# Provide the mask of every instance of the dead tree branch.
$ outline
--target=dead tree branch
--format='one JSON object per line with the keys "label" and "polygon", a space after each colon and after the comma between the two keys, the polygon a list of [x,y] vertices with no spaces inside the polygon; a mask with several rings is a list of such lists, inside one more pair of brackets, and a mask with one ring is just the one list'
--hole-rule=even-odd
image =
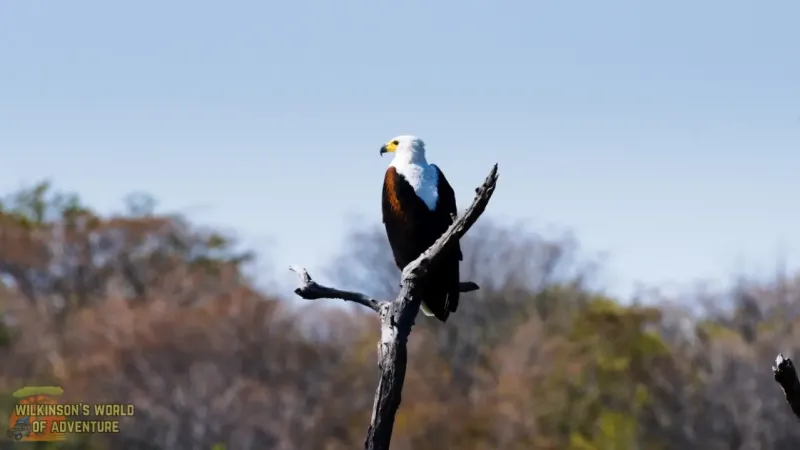
{"label": "dead tree branch", "polygon": [[[380,314],[382,313],[382,308],[388,305],[390,302],[380,301],[358,292],[346,291],[321,285],[312,279],[305,268],[292,265],[289,270],[297,273],[300,279],[300,287],[294,290],[295,294],[307,300],[326,299],[339,299],[354,302],[364,306]],[[479,286],[473,282],[461,282],[459,287],[461,293],[471,292],[479,289]]]}
{"label": "dead tree branch", "polygon": [[779,354],[776,359],[773,368],[774,379],[781,387],[788,403],[796,417],[800,420],[800,381],[792,361],[788,358],[784,358],[782,354]]}
{"label": "dead tree branch", "polygon": [[321,285],[315,282],[304,268],[291,265],[288,269],[298,274],[301,280],[301,286],[293,291],[299,296],[308,300],[312,300],[325,298],[332,299],[340,299],[357,303],[367,307],[380,314],[388,303],[379,301],[361,293],[349,291],[345,291]]}
{"label": "dead tree branch", "polygon": [[[496,163],[482,185],[477,189],[474,201],[467,209],[432,246],[402,271],[401,290],[395,302],[382,302],[360,293],[341,290],[320,285],[313,281],[306,270],[295,266],[289,267],[301,277],[301,286],[295,290],[296,295],[306,299],[332,298],[355,302],[368,307],[379,314],[381,325],[381,337],[378,347],[378,364],[381,374],[375,397],[372,416],[365,443],[365,450],[389,450],[396,412],[400,404],[407,363],[407,341],[420,307],[419,287],[440,259],[444,248],[463,237],[485,210],[495,189],[498,176],[498,168]],[[464,293],[479,289],[476,283],[462,282],[459,289]]]}

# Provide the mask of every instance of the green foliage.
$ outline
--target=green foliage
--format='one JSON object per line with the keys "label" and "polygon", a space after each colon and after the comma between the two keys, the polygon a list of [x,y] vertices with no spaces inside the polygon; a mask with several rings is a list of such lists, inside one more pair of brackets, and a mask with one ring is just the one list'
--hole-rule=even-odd
{"label": "green foliage", "polygon": [[657,322],[659,318],[658,312],[652,309],[622,306],[608,298],[598,297],[593,299],[575,315],[569,338],[573,345],[571,354],[565,355],[571,362],[580,364],[580,371],[568,377],[565,373],[554,373],[556,385],[566,393],[566,401],[554,419],[567,434],[570,448],[599,450],[636,448],[640,441],[638,433],[642,426],[643,412],[652,399],[650,392],[652,384],[649,374],[669,355],[668,345],[656,334],[646,329]]}
{"label": "green foliage", "polygon": [[[375,343],[377,335],[374,318],[317,306],[314,314],[296,314],[274,298],[259,294],[238,269],[254,255],[239,248],[234,236],[217,229],[200,227],[182,217],[158,214],[154,199],[141,193],[127,198],[125,214],[101,218],[73,195],[54,191],[48,181],[4,198],[0,203],[0,226],[21,236],[1,243],[0,258],[14,269],[1,274],[14,281],[0,291],[0,386],[7,390],[27,383],[60,385],[81,399],[136,400],[146,405],[120,436],[75,437],[65,442],[31,444],[30,448],[56,450],[142,448],[142,435],[168,426],[173,437],[205,433],[192,445],[213,450],[237,449],[243,435],[253,448],[314,448],[340,450],[361,447],[375,388]],[[766,348],[790,343],[798,308],[789,302],[769,313],[738,307],[729,314],[694,320],[685,335],[667,334],[662,308],[631,305],[593,292],[576,279],[552,276],[557,260],[523,264],[527,258],[564,254],[518,243],[539,241],[515,238],[512,245],[465,248],[465,266],[482,268],[494,261],[511,261],[524,272],[504,274],[502,283],[464,296],[458,312],[446,325],[420,319],[410,339],[409,366],[394,431],[393,450],[464,449],[666,450],[672,448],[723,448],[742,427],[773,430],[767,434],[750,431],[747,445],[737,442],[736,447],[793,450],[799,434],[784,426],[788,412],[742,405],[738,394],[720,399],[720,392],[771,392],[751,384],[771,382],[767,376],[754,380]],[[363,259],[371,278],[386,280],[395,289],[396,270],[386,247],[378,247]],[[64,254],[96,251],[98,258],[53,258],[50,247]],[[0,418],[11,409],[10,391],[0,399]],[[375,255],[386,256],[389,270],[385,275]],[[3,321],[6,310],[14,313],[14,322]],[[32,294],[18,287],[28,281]],[[746,409],[748,417],[735,416]]]}
{"label": "green foliage", "polygon": [[61,219],[73,219],[84,214],[91,214],[91,211],[84,207],[76,194],[54,191],[50,181],[42,181],[29,188],[25,188],[6,197],[0,204],[0,213],[15,220],[21,226],[31,229],[41,226],[50,221]]}

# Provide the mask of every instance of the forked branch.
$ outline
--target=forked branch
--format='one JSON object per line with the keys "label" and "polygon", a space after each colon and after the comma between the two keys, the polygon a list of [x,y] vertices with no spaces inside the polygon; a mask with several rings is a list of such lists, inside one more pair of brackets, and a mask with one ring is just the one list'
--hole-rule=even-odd
{"label": "forked branch", "polygon": [[379,301],[364,294],[358,292],[346,291],[321,285],[317,283],[311,278],[306,269],[292,265],[288,268],[299,275],[301,283],[300,287],[294,290],[295,294],[307,300],[312,300],[325,298],[332,299],[340,299],[357,303],[367,307],[380,314],[381,308],[386,306],[389,303]]}
{"label": "forked branch", "polygon": [[[302,267],[291,265],[288,270],[297,273],[300,279],[300,286],[294,290],[295,294],[306,300],[327,299],[339,299],[356,303],[364,306],[380,314],[383,308],[387,306],[391,302],[377,300],[362,293],[353,291],[347,291],[322,285],[313,280],[306,269]],[[473,282],[459,282],[459,289],[461,293],[466,293],[478,290],[479,286]]]}
{"label": "forked branch", "polygon": [[[464,214],[457,218],[444,234],[427,250],[403,269],[400,292],[395,302],[382,302],[361,293],[341,290],[320,285],[313,281],[306,270],[295,266],[289,268],[300,276],[301,286],[295,290],[296,295],[306,299],[332,298],[355,302],[371,309],[379,314],[381,323],[381,338],[378,348],[378,364],[381,371],[381,376],[376,392],[372,417],[365,443],[366,450],[389,450],[396,412],[400,404],[407,362],[407,340],[419,310],[421,300],[418,289],[443,254],[443,249],[464,236],[485,210],[494,192],[498,176],[498,168],[496,163],[482,185],[476,189],[476,197]],[[463,281],[460,285],[461,292],[470,292],[478,289],[477,284]]]}

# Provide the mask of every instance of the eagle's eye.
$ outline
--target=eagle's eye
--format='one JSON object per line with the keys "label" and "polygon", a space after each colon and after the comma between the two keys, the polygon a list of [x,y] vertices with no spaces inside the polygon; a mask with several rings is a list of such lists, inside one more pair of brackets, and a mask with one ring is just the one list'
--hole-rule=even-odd
{"label": "eagle's eye", "polygon": [[395,140],[391,143],[395,146],[399,145],[399,141],[397,140]]}

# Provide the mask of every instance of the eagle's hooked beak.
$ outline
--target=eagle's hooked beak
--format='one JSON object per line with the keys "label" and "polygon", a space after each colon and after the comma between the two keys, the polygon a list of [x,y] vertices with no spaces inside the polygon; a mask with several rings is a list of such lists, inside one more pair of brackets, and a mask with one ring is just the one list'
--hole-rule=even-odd
{"label": "eagle's hooked beak", "polygon": [[388,152],[386,145],[384,145],[380,148],[380,152],[379,153],[381,157],[383,154]]}

